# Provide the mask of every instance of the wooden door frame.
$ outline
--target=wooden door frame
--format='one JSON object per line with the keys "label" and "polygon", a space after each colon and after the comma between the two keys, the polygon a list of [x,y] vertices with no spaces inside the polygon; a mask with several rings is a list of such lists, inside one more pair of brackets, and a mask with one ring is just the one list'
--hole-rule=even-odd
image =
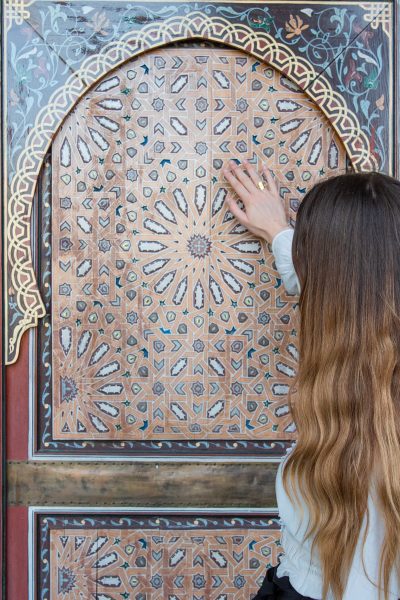
{"label": "wooden door frame", "polygon": [[[7,457],[27,460],[27,438],[25,434],[27,424],[23,423],[20,431],[7,435],[6,428],[7,418],[11,418],[11,423],[16,424],[15,418],[17,407],[7,407],[6,386],[6,378],[15,391],[19,389],[18,375],[27,367],[27,361],[28,335],[24,336],[23,346],[18,364],[11,367],[7,370],[7,378],[3,362],[5,343],[3,328],[4,318],[4,304],[3,302],[0,317],[2,343],[0,349],[1,368],[0,377],[0,399],[1,403],[0,418],[0,474],[2,485],[2,501],[0,515],[0,555],[2,578],[2,584],[0,588],[0,600],[7,600],[6,580],[7,568],[7,503]],[[400,178],[400,145],[398,141],[400,134],[400,44],[400,0],[394,0],[393,5],[394,12],[393,17],[394,36],[393,41],[394,63],[394,77],[393,84],[395,118],[394,123],[394,144],[392,160],[394,167],[394,175]],[[0,120],[2,135],[0,143],[0,148],[3,153],[5,147],[4,117],[3,104],[8,99],[3,97],[3,87],[1,87],[0,94],[1,109]],[[0,260],[5,251],[4,244],[3,219],[2,211],[0,211],[1,242],[0,249]],[[3,184],[2,194],[3,206],[6,199],[6,182],[4,181],[3,162],[1,161],[0,171]],[[0,34],[3,41],[3,15],[4,9],[3,1],[0,5]],[[2,42],[0,54],[0,75],[2,79],[3,70],[4,50]],[[3,299],[3,284],[4,272],[0,282],[0,294]],[[8,529],[16,534],[14,527],[17,523],[13,517],[12,523],[13,527]],[[16,446],[17,439],[22,440],[22,446]],[[26,552],[26,546],[21,551]],[[11,560],[16,557],[12,555]],[[8,397],[12,396],[9,392]],[[25,578],[21,575],[21,579]]]}

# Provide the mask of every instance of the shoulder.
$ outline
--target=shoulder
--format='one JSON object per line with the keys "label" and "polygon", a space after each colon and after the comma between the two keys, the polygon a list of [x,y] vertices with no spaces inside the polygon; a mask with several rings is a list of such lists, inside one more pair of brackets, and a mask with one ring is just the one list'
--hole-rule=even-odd
{"label": "shoulder", "polygon": [[[292,451],[296,444],[295,441],[287,450],[278,467],[275,485],[277,504],[281,525],[289,529],[293,535],[298,536],[300,540],[304,535],[308,525],[309,519],[309,513],[308,508],[302,496],[298,486],[296,486],[296,491],[301,504],[301,511],[296,503],[292,501],[290,497],[286,492],[283,485],[283,472],[287,458]],[[294,487],[288,479],[288,487],[291,492]]]}
{"label": "shoulder", "polygon": [[293,512],[293,507],[289,497],[286,492],[283,486],[283,470],[287,459],[294,448],[297,442],[293,442],[291,446],[286,449],[286,453],[282,458],[279,464],[277,471],[275,484],[275,488],[278,508],[281,520],[285,517],[285,521]]}

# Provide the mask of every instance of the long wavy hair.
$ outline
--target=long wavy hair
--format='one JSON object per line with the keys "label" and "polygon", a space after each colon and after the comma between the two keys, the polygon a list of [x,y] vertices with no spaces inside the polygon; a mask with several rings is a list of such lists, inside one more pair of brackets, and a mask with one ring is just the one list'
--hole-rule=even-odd
{"label": "long wavy hair", "polygon": [[373,581],[387,600],[392,568],[400,579],[400,253],[400,182],[389,176],[375,172],[338,175],[319,182],[304,197],[298,209],[292,248],[293,261],[301,286],[299,301],[299,361],[295,379],[289,391],[289,404],[297,432],[297,443],[285,462],[283,485],[292,502],[299,503],[296,484],[309,510],[310,519],[305,538],[313,536],[312,552],[316,547],[323,572],[323,600],[330,589],[335,599],[342,599],[365,513],[367,526],[362,541],[364,545],[369,525],[368,492],[375,485],[378,509],[385,525],[385,535],[381,551],[378,582]]}

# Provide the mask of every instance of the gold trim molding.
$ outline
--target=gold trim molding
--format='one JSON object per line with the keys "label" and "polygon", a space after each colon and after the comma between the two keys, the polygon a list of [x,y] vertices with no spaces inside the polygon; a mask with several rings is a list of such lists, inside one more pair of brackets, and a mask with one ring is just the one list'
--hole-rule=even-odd
{"label": "gold trim molding", "polygon": [[[221,42],[228,46],[242,50],[260,59],[283,73],[305,91],[328,118],[339,135],[356,170],[368,170],[377,168],[376,161],[369,149],[369,140],[361,128],[356,114],[348,108],[342,96],[334,90],[326,77],[320,75],[307,60],[296,55],[291,49],[265,32],[255,31],[245,24],[233,24],[222,17],[209,17],[196,10],[184,16],[172,17],[161,23],[152,23],[136,31],[129,32],[119,39],[108,44],[97,54],[85,60],[79,70],[70,76],[61,89],[57,90],[38,114],[34,125],[27,138],[25,148],[20,155],[5,209],[6,252],[5,279],[5,307],[6,365],[17,361],[22,334],[30,328],[36,326],[39,318],[44,316],[45,310],[37,285],[32,262],[31,245],[31,221],[32,201],[39,172],[45,155],[58,129],[68,113],[89,88],[110,71],[133,57],[146,51],[181,40],[200,39]],[[11,323],[8,318],[8,308],[10,299],[15,303],[17,310]]]}

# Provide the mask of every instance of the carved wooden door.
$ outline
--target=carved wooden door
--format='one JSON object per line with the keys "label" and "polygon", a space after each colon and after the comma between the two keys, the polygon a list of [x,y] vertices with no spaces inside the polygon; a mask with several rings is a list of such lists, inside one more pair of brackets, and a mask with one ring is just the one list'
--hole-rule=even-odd
{"label": "carved wooden door", "polygon": [[[345,152],[331,126],[302,91],[274,69],[234,49],[208,47],[172,47],[145,53],[110,73],[83,98],[65,120],[54,139],[42,182],[37,236],[44,241],[39,264],[47,315],[40,324],[35,355],[38,362],[37,454],[67,455],[66,460],[118,457],[196,458],[274,455],[293,439],[293,426],[283,399],[296,369],[295,299],[283,290],[269,247],[235,220],[224,202],[228,187],[220,172],[226,159],[248,157],[258,168],[265,159],[281,182],[281,194],[292,223],[303,191],[318,178],[345,168]],[[256,589],[267,563],[277,555],[276,518],[252,517],[254,527],[241,515],[231,514],[227,526],[208,510],[204,516],[188,514],[184,532],[181,528],[182,514],[165,515],[161,523],[150,516],[139,528],[136,517],[102,516],[102,526],[91,516],[91,526],[78,528],[72,523],[60,530],[60,518],[50,516],[48,559],[56,571],[39,584],[53,594],[70,593],[77,588],[86,597],[101,592],[105,598],[138,591],[138,597],[188,597],[220,591],[220,599],[240,588],[247,596]],[[200,484],[209,488],[206,468]],[[174,487],[177,507],[183,491]]]}
{"label": "carved wooden door", "polygon": [[[14,457],[9,469],[10,525],[24,541],[23,546],[10,541],[9,574],[28,548],[28,579],[9,581],[9,596],[46,599],[161,600],[250,598],[257,590],[269,565],[276,564],[281,549],[274,486],[277,463],[297,436],[287,406],[287,393],[297,365],[297,298],[284,291],[269,244],[247,231],[227,209],[225,198],[229,188],[220,170],[228,159],[248,159],[259,169],[264,160],[276,175],[290,225],[294,226],[301,196],[317,180],[348,169],[349,155],[330,119],[293,78],[240,45],[210,39],[177,41],[119,58],[111,48],[112,67],[104,67],[66,113],[51,136],[37,180],[31,224],[33,260],[44,315],[22,344],[18,363],[9,369],[10,443]],[[360,133],[351,161],[367,160]],[[29,457],[18,453],[17,436],[28,439]],[[19,411],[14,402],[29,395],[29,406]]]}

